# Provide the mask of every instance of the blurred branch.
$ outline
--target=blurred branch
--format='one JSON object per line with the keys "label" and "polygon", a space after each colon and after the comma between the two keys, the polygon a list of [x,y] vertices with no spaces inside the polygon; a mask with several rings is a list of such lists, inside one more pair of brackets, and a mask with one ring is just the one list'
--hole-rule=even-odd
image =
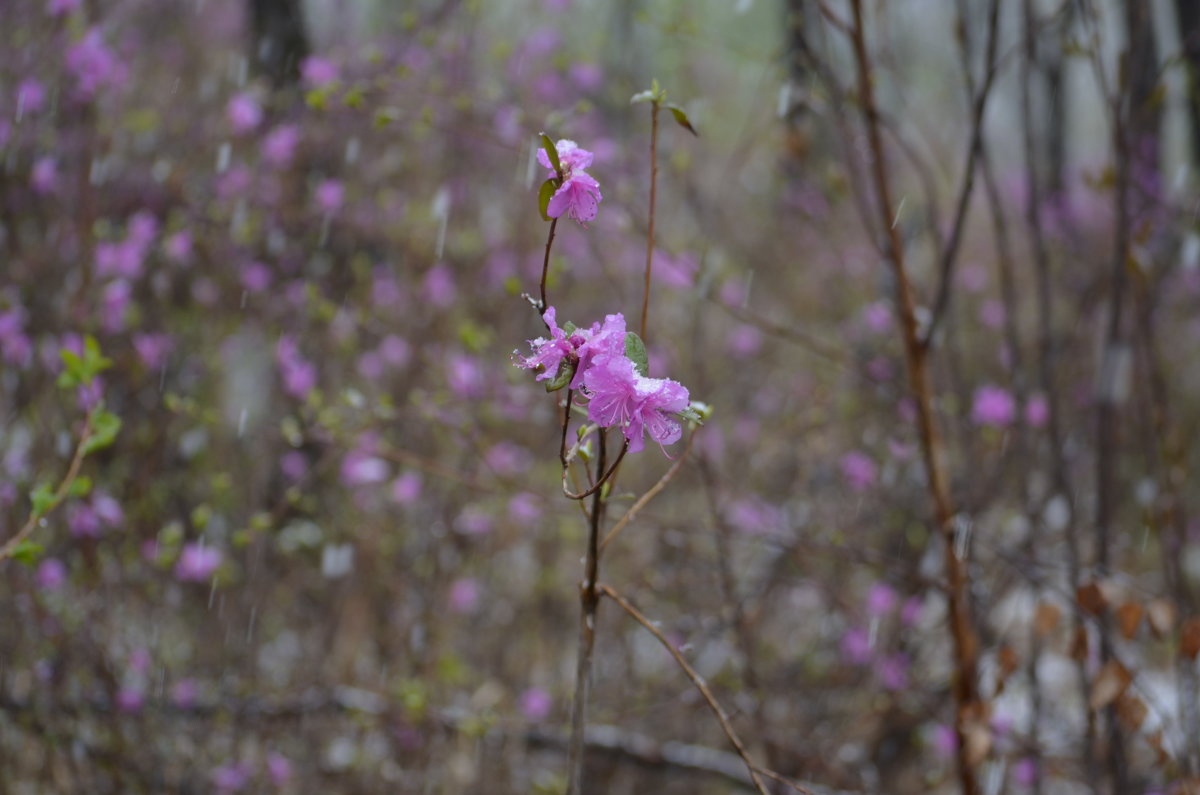
{"label": "blurred branch", "polygon": [[692,447],[697,431],[693,431],[690,435],[683,451],[675,462],[662,477],[635,502],[607,534],[598,547],[601,554],[612,539],[634,519],[639,511],[664,489],[680,470]]}

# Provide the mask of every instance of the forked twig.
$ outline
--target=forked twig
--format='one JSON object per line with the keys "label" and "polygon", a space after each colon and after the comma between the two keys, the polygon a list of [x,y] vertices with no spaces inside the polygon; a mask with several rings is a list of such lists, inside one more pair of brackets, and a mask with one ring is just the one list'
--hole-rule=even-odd
{"label": "forked twig", "polygon": [[639,511],[664,489],[680,470],[692,447],[696,435],[694,431],[689,437],[684,449],[677,460],[658,481],[637,500],[606,535],[600,545],[599,549],[601,554],[612,539],[634,519]]}

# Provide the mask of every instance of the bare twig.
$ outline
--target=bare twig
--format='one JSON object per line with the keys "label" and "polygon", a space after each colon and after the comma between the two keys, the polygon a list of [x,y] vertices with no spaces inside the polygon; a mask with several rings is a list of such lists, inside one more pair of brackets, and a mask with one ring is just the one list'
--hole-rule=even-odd
{"label": "bare twig", "polygon": [[644,292],[641,312],[640,335],[643,340],[646,340],[649,303],[650,297],[653,254],[655,242],[655,209],[656,199],[658,118],[661,103],[656,98],[651,104],[651,108],[650,185],[649,207]]}
{"label": "bare twig", "polygon": [[690,451],[697,432],[693,432],[689,437],[684,449],[679,457],[661,478],[636,501],[607,534],[604,538],[599,547],[601,554],[607,546],[636,516],[639,511],[664,489],[680,470]]}
{"label": "bare twig", "polygon": [[959,548],[954,518],[955,514],[944,469],[942,444],[933,418],[932,389],[926,348],[917,336],[913,294],[904,262],[904,248],[892,219],[891,193],[873,90],[871,64],[868,56],[861,0],[852,0],[854,24],[851,36],[858,69],[860,100],[870,147],[880,222],[888,241],[889,257],[896,280],[896,294],[906,353],[906,363],[916,408],[924,464],[938,529],[942,537],[944,562],[946,569],[949,628],[954,642],[957,754],[959,777],[964,795],[977,795],[979,788],[968,746],[967,723],[978,718],[977,679],[978,642],[970,616],[967,595],[967,560],[969,548]]}
{"label": "bare twig", "polygon": [[[764,775],[750,758],[744,744],[733,727],[726,712],[716,699],[705,681],[653,623],[627,600],[607,585],[599,585],[599,592],[616,602],[622,609],[656,638],[673,657],[700,693],[718,720],[726,736],[745,765],[758,792],[762,795],[771,795],[762,780]],[[801,792],[811,792],[802,788],[797,789]]]}

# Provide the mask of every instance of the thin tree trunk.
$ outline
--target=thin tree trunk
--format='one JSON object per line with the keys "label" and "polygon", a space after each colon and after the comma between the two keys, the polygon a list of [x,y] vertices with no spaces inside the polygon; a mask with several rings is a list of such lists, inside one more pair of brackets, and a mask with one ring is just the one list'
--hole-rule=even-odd
{"label": "thin tree trunk", "polygon": [[310,51],[305,25],[301,0],[250,0],[251,36],[251,60],[255,73],[265,76],[278,88],[298,82],[300,75],[300,64]]}

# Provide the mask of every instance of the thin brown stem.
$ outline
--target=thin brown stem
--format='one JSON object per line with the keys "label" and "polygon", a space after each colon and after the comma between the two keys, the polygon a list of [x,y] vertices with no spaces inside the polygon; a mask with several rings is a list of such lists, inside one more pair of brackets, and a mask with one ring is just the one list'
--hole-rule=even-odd
{"label": "thin brown stem", "polygon": [[[96,409],[92,408],[86,416],[81,435],[66,473],[53,495],[53,506],[59,505],[67,496],[73,483],[77,477],[83,461],[86,455],[85,446],[92,435],[94,417]],[[12,557],[18,548],[33,532],[40,525],[40,520],[45,518],[46,513],[31,511],[30,515],[19,531],[0,547],[0,561]]]}
{"label": "thin brown stem", "polygon": [[[623,597],[607,585],[599,585],[599,592],[616,603],[630,616],[655,637],[672,656],[700,693],[717,719],[726,736],[747,767],[757,791],[763,795],[770,795],[763,780],[764,775],[751,759],[745,746],[733,726],[725,710],[716,699],[705,680],[697,673],[679,651],[648,618]],[[800,787],[800,792],[811,792]]]}
{"label": "thin brown stem", "polygon": [[893,223],[891,193],[873,90],[871,65],[868,56],[861,0],[852,0],[854,23],[851,37],[858,69],[860,100],[871,154],[879,220],[887,239],[889,256],[896,282],[896,296],[905,346],[906,364],[916,409],[926,477],[934,507],[937,526],[942,538],[947,580],[948,620],[956,657],[954,689],[956,708],[957,761],[960,783],[964,795],[976,795],[980,791],[971,756],[968,725],[982,718],[977,691],[977,668],[978,642],[970,616],[967,590],[969,545],[960,544],[943,461],[944,451],[933,417],[931,381],[926,348],[918,338],[913,295],[905,265],[903,244]]}
{"label": "thin brown stem", "polygon": [[[574,493],[569,490],[566,483],[566,469],[563,473],[563,491],[565,496],[574,500],[580,500],[598,493],[600,489],[614,477],[622,460],[627,452],[629,445],[626,441],[612,466],[592,485],[584,492]],[[604,442],[604,433],[602,429],[600,436],[600,443],[603,448]],[[602,470],[603,464],[597,470]]]}
{"label": "thin brown stem", "polygon": [[655,218],[657,167],[658,116],[660,108],[660,103],[657,99],[651,103],[651,117],[652,123],[650,153],[650,160],[651,170],[648,226],[644,292],[641,312],[640,335],[644,342],[647,335],[648,312],[651,289],[652,264],[655,241]]}
{"label": "thin brown stem", "polygon": [[539,288],[540,292],[539,313],[543,316],[548,308],[548,304],[546,288],[552,246],[555,236],[558,218],[551,219],[545,250]]}
{"label": "thin brown stem", "polygon": [[[587,720],[588,693],[590,688],[590,677],[595,641],[597,607],[599,602],[598,579],[599,557],[598,538],[603,515],[604,497],[602,490],[596,489],[593,494],[592,508],[590,514],[588,543],[585,564],[585,577],[580,589],[581,610],[575,691],[572,712],[571,737],[568,753],[569,784],[567,795],[583,795],[582,782],[584,736]],[[603,472],[606,465],[606,430],[601,430],[599,436],[597,470]]]}

